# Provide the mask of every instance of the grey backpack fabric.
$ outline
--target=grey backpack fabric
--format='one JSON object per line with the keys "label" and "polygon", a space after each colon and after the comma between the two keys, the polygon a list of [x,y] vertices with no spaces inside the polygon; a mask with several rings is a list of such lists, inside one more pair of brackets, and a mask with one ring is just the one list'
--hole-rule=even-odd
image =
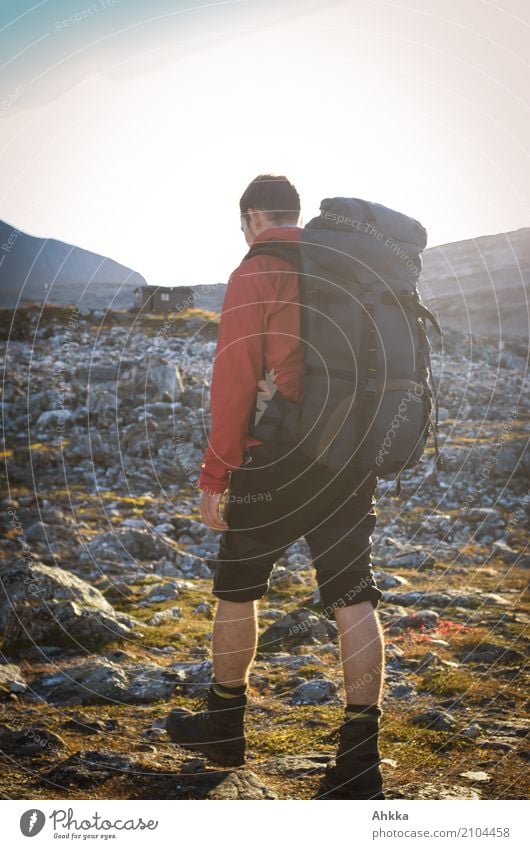
{"label": "grey backpack fabric", "polygon": [[[304,344],[303,403],[296,405],[276,393],[260,422],[250,433],[266,441],[272,439],[279,419],[288,420],[291,437],[308,457],[335,472],[349,463],[382,477],[397,474],[419,463],[430,431],[437,440],[429,341],[425,322],[429,318],[440,333],[436,320],[420,301],[417,284],[421,269],[421,253],[427,243],[426,231],[418,221],[382,205],[355,198],[323,199],[319,216],[311,220],[302,231],[299,243],[280,241],[260,242],[250,248],[246,258],[259,254],[272,254],[290,260],[300,273],[301,334]],[[441,466],[436,442],[437,466]]]}

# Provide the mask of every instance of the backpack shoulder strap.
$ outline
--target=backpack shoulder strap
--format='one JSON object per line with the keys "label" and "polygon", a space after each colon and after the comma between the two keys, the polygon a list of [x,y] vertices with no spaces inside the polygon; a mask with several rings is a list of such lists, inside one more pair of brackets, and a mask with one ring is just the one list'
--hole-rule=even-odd
{"label": "backpack shoulder strap", "polygon": [[308,330],[308,311],[307,307],[309,299],[304,273],[302,256],[300,246],[297,242],[288,242],[284,240],[273,240],[264,242],[259,242],[251,246],[244,258],[245,260],[257,255],[270,255],[286,260],[294,266],[298,274],[299,286],[299,293],[298,297],[300,308],[299,316],[300,326],[300,338],[303,344],[303,375],[307,370],[307,347],[306,343]]}
{"label": "backpack shoulder strap", "polygon": [[301,271],[301,257],[299,245],[295,242],[288,242],[284,240],[259,242],[251,246],[244,258],[246,260],[258,255],[268,255],[277,257],[285,260],[295,265],[298,271]]}

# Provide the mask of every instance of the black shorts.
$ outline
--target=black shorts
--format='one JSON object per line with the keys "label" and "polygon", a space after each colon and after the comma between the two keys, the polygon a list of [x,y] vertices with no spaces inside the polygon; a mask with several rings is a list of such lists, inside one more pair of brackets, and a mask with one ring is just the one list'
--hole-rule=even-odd
{"label": "black shorts", "polygon": [[369,600],[376,608],[382,594],[376,585],[371,566],[371,538],[376,522],[375,499],[376,475],[346,468],[336,475],[309,460],[298,448],[288,451],[275,463],[268,460],[265,445],[247,449],[245,463],[232,473],[226,517],[230,529],[222,533],[215,568],[213,592],[218,598],[235,602],[243,602],[260,598],[267,592],[273,566],[288,546],[303,536],[310,548],[323,607],[329,618],[336,606],[345,606]]}

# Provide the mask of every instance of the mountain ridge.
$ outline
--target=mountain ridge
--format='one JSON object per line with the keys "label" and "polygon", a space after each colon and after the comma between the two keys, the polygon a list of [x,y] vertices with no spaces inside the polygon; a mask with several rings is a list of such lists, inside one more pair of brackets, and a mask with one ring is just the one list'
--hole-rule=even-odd
{"label": "mountain ridge", "polygon": [[[530,323],[529,303],[530,265],[530,226],[511,231],[474,237],[427,248],[423,254],[423,268],[419,286],[422,299],[436,314],[442,325],[472,335],[496,335],[500,338],[528,338]],[[140,273],[114,260],[83,248],[54,239],[33,236],[0,220],[0,307],[15,308],[19,303],[36,302],[63,305],[75,304],[90,309],[128,309],[134,306],[134,289],[148,284]],[[193,285],[196,306],[220,312],[227,284]]]}

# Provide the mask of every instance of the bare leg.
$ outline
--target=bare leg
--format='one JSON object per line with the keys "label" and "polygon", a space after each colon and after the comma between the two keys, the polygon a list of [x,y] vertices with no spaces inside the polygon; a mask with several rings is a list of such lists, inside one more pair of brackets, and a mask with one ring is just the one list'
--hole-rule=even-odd
{"label": "bare leg", "polygon": [[381,698],[383,675],[384,653],[383,636],[378,616],[371,602],[367,601],[358,604],[336,608],[334,612],[340,636],[341,654],[347,703],[352,705],[361,704],[378,704]]}
{"label": "bare leg", "polygon": [[256,652],[257,640],[257,628],[256,605],[254,601],[240,603],[218,600],[213,630],[213,668],[216,681],[229,687],[239,687],[247,683],[248,673]]}

